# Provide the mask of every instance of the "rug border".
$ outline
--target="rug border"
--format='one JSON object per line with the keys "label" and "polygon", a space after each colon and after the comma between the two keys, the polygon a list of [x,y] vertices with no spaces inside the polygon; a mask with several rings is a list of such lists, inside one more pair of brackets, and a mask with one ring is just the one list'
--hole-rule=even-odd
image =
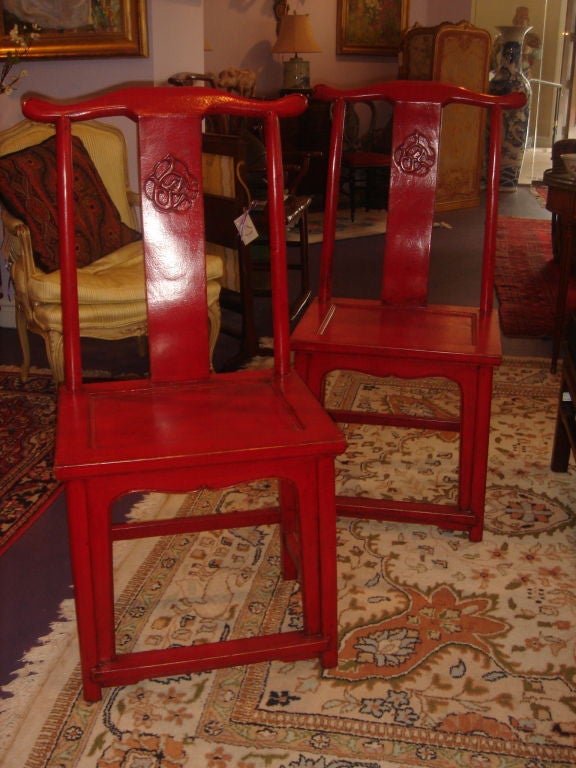
{"label": "rug border", "polygon": [[[27,512],[24,518],[13,524],[7,533],[6,532],[0,541],[0,556],[6,553],[29,529],[36,521],[56,500],[62,492],[63,488],[60,482],[54,479],[55,486],[44,499],[38,502],[38,507],[31,513]],[[53,377],[52,371],[48,368],[43,368],[32,366],[29,372],[29,376],[39,376],[52,379]],[[10,365],[0,364],[0,373],[7,374],[19,375],[21,371],[21,367],[16,365]],[[24,381],[21,386],[25,388],[26,384]]]}

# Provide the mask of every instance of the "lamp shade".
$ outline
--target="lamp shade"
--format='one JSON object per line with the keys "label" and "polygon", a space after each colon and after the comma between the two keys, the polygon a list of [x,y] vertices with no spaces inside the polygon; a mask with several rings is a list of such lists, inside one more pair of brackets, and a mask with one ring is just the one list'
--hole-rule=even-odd
{"label": "lamp shade", "polygon": [[294,13],[283,16],[280,22],[280,28],[277,40],[272,49],[272,53],[290,53],[294,54],[298,53],[319,52],[321,51],[314,37],[309,20],[308,15],[299,15]]}

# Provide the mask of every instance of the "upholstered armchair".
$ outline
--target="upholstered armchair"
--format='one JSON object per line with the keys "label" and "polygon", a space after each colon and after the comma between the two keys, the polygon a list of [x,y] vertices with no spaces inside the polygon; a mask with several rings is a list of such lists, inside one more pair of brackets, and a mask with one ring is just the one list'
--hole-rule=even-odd
{"label": "upholstered armchair", "polygon": [[[73,125],[73,133],[82,143],[75,146],[75,168],[85,176],[86,193],[76,225],[80,336],[108,340],[146,336],[147,320],[142,244],[138,230],[137,196],[130,192],[126,144],[122,132],[109,124],[88,122]],[[4,233],[2,251],[9,264],[15,293],[16,321],[22,352],[21,379],[26,381],[30,366],[29,330],[44,337],[48,362],[56,382],[64,380],[60,282],[57,255],[56,199],[49,172],[54,154],[53,127],[24,120],[12,128],[0,133],[0,195]],[[207,282],[211,353],[214,348],[220,328],[219,293],[223,267],[219,255],[208,255],[207,260]]]}

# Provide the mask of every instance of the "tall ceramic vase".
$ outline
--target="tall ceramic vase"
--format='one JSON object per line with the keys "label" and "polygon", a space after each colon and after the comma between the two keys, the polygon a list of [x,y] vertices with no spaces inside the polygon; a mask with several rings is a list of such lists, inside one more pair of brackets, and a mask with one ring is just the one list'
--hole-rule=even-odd
{"label": "tall ceramic vase", "polygon": [[533,27],[499,26],[501,45],[497,67],[489,83],[490,94],[506,95],[512,92],[520,92],[526,94],[527,100],[526,105],[519,110],[503,110],[503,133],[501,157],[500,190],[512,192],[516,190],[521,167],[527,143],[530,108],[531,86],[522,69],[522,52],[524,37]]}

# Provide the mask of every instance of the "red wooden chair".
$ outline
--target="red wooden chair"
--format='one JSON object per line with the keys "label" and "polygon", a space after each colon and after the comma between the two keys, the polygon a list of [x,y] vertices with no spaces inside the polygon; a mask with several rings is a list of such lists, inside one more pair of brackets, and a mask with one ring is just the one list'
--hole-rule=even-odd
{"label": "red wooden chair", "polygon": [[[280,117],[299,114],[306,106],[303,96],[265,102],[240,98],[209,89],[143,88],[121,90],[83,103],[61,106],[32,98],[22,107],[29,119],[56,123],[58,155],[65,369],[65,382],[59,390],[56,474],[66,485],[80,650],[85,699],[100,699],[102,686],[130,684],[141,679],[276,659],[320,658],[325,667],[337,663],[336,570],[334,488],[334,456],[345,448],[342,436],[289,363],[282,165],[278,124]],[[115,643],[112,546],[116,540],[276,523],[282,528],[284,578],[300,580],[304,629],[265,636],[239,637],[203,645],[121,653]],[[86,383],[82,380],[75,285],[73,173],[71,163],[70,125],[73,121],[121,115],[137,123],[148,312],[150,378],[141,380]],[[274,303],[275,368],[214,375],[209,363],[202,180],[202,120],[207,114],[227,114],[263,118],[266,130]],[[112,523],[111,506],[120,496],[135,491],[181,492],[202,488],[221,488],[260,478],[279,478],[279,507],[157,521]]]}
{"label": "red wooden chair", "polygon": [[[493,368],[501,361],[498,315],[493,309],[493,280],[497,209],[497,188],[500,139],[501,108],[517,107],[522,100],[515,96],[496,98],[442,83],[395,81],[344,92],[320,85],[315,89],[314,98],[333,101],[333,122],[330,151],[319,294],[291,336],[296,368],[322,402],[325,377],[333,370],[346,369],[382,377],[393,375],[403,378],[445,377],[460,385],[461,405],[458,419],[442,420],[349,412],[331,412],[338,422],[394,424],[401,426],[450,429],[459,432],[459,494],[454,506],[394,500],[337,496],[337,511],[343,515],[435,524],[443,528],[468,531],[471,541],[482,539]],[[442,108],[447,103],[471,104],[489,109],[491,116],[491,137],[487,169],[486,216],[479,307],[429,305],[427,297],[430,251],[438,161],[438,146]],[[390,192],[380,300],[332,297],[333,258],[342,144],[346,103],[365,100],[386,100],[394,106]]]}

